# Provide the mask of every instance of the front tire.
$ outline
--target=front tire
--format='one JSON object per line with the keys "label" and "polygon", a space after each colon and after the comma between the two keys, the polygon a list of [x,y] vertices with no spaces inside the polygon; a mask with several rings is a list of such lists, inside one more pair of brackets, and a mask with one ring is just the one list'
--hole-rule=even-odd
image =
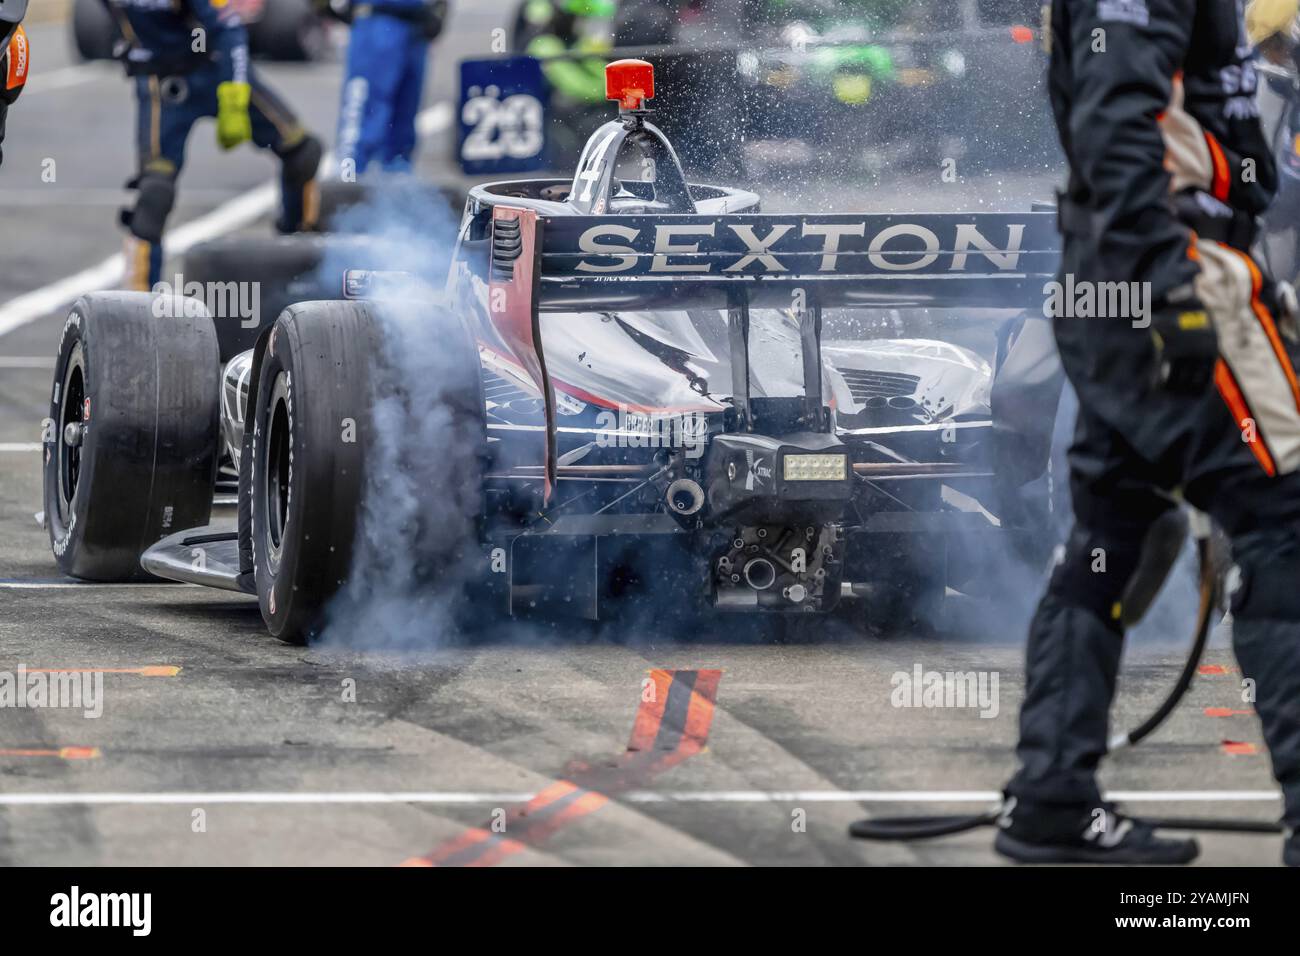
{"label": "front tire", "polygon": [[44,505],[52,549],[61,571],[73,577],[101,581],[123,581],[146,578],[138,558],[147,547],[166,535],[209,523],[219,438],[219,366],[214,325],[201,304],[185,299],[186,308],[157,310],[160,299],[150,293],[95,293],[78,299],[64,325],[57,356],[44,451]]}

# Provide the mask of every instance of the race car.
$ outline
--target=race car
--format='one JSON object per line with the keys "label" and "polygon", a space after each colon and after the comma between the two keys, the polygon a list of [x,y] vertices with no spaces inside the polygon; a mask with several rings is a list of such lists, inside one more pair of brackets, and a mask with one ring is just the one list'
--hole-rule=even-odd
{"label": "race car", "polygon": [[[328,41],[326,21],[312,0],[229,0],[237,9],[248,30],[250,48],[253,54],[275,60],[299,61],[317,59],[325,53]],[[85,60],[112,59],[122,38],[121,29],[103,0],[74,0],[71,23],[73,43],[80,56]]]}
{"label": "race car", "polygon": [[[347,271],[348,300],[298,302],[261,330],[253,348],[220,362],[216,331],[203,303],[140,293],[93,293],[75,303],[60,339],[45,452],[45,504],[53,554],[65,574],[101,581],[153,576],[255,594],[271,634],[302,641],[329,629],[342,595],[378,561],[385,577],[414,574],[425,587],[472,606],[477,623],[507,615],[606,619],[628,608],[752,615],[804,627],[841,607],[874,629],[911,624],[940,605],[948,588],[969,589],[1002,570],[995,549],[1012,541],[1050,547],[1046,513],[1024,508],[1018,492],[1046,472],[1060,378],[1041,316],[1042,287],[1057,265],[1052,214],[763,215],[752,191],[688,182],[669,140],[645,117],[655,80],[649,62],[611,63],[606,80],[621,114],[592,135],[572,178],[489,183],[470,190],[441,295],[394,273]],[[823,324],[912,308],[1010,311],[994,364],[951,342],[900,337],[822,342]],[[235,459],[239,477],[238,526],[210,524],[215,466],[223,450]]]}

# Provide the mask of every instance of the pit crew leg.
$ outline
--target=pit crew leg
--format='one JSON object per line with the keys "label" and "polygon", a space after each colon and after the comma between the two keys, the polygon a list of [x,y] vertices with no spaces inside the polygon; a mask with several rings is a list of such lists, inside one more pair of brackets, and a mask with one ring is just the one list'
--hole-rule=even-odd
{"label": "pit crew leg", "polygon": [[383,169],[392,172],[410,171],[417,141],[416,120],[423,92],[427,64],[428,44],[419,30],[412,26],[406,48],[404,69],[394,97],[391,126],[382,157]]}
{"label": "pit crew leg", "polygon": [[1016,753],[1022,765],[1007,791],[1022,802],[1070,807],[1075,818],[1080,808],[1098,805],[1100,798],[1094,774],[1107,748],[1108,718],[1122,651],[1123,634],[1117,613],[1118,602],[1140,555],[1141,532],[1076,526],[1032,622],[1026,651],[1027,689],[1020,716],[1020,738]]}
{"label": "pit crew leg", "polygon": [[130,233],[125,288],[134,291],[150,291],[160,279],[162,264],[162,238],[166,220],[175,202],[175,177],[162,172],[144,172],[137,181],[137,198],[134,208],[122,212],[122,221]]}
{"label": "pit crew leg", "polygon": [[338,135],[337,154],[346,174],[350,171],[358,177],[364,173],[371,160],[383,155],[393,117],[394,102],[402,77],[406,35],[410,26],[399,20],[379,13],[356,18],[351,29],[346,76],[344,83]]}
{"label": "pit crew leg", "polygon": [[316,228],[319,214],[319,185],[316,178],[323,152],[320,141],[309,133],[302,141],[280,157],[282,162],[281,183],[281,215],[276,224],[277,230],[283,233],[310,231]]}
{"label": "pit crew leg", "polygon": [[206,115],[202,71],[182,80],[153,76],[136,77],[137,108],[137,149],[140,173],[127,187],[138,190],[134,208],[121,210],[120,219],[128,231],[124,288],[136,291],[149,291],[160,281],[162,269],[162,239],[168,216],[175,202],[176,182],[184,163],[185,147],[190,129],[200,116]]}
{"label": "pit crew leg", "polygon": [[[1101,802],[1094,772],[1107,749],[1108,717],[1122,650],[1121,598],[1140,562],[1143,539],[1154,522],[1174,506],[1149,480],[1145,464],[1103,421],[1088,412],[1086,405],[1080,410],[1076,441],[1070,453],[1075,524],[1031,625],[1027,651],[1027,688],[1020,718],[1020,741],[1016,752],[1022,765],[1006,790],[1020,802],[1023,816],[1035,817],[1049,829],[1058,822],[1073,828],[1081,811]],[[1034,834],[1033,839],[1047,839],[1047,834]]]}
{"label": "pit crew leg", "polygon": [[1233,542],[1234,556],[1240,577],[1239,584],[1232,597],[1234,649],[1244,677],[1252,683],[1243,688],[1244,698],[1253,689],[1255,706],[1272,759],[1274,775],[1284,791],[1284,825],[1300,830],[1300,594],[1295,585],[1300,579],[1300,541],[1294,528],[1271,528],[1236,537]]}
{"label": "pit crew leg", "polygon": [[323,151],[320,141],[304,129],[292,111],[254,72],[250,70],[250,116],[252,121],[254,142],[260,147],[271,149],[281,160],[281,213],[275,225],[282,234],[315,229],[319,208],[319,196],[316,178]]}

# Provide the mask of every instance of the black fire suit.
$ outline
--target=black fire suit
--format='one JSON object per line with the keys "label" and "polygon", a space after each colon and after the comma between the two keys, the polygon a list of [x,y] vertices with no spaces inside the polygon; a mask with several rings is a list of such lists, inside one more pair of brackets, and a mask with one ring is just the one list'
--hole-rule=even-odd
{"label": "black fire suit", "polygon": [[1147,283],[1151,317],[1193,308],[1213,329],[1199,387],[1175,387],[1159,375],[1169,347],[1178,347],[1185,334],[1133,317],[1052,318],[1063,366],[1081,401],[1070,460],[1075,525],[1032,622],[1027,649],[1027,689],[1020,717],[1019,770],[1006,788],[1018,815],[1069,818],[1065,810],[1099,806],[1095,769],[1107,748],[1108,714],[1122,653],[1121,598],[1153,521],[1174,506],[1172,491],[1212,517],[1231,539],[1241,584],[1233,594],[1234,643],[1285,796],[1285,823],[1300,826],[1300,414],[1293,329],[1279,311],[1273,284],[1248,254],[1256,220],[1275,190],[1275,165],[1258,120],[1253,69],[1240,0],[1054,0],[1049,95],[1071,174],[1059,208],[1063,245],[1061,281]]}
{"label": "black fire suit", "polygon": [[22,92],[30,72],[30,43],[19,21],[21,12],[16,9],[14,21],[0,20],[0,163],[4,162],[2,148],[5,135],[8,110]]}

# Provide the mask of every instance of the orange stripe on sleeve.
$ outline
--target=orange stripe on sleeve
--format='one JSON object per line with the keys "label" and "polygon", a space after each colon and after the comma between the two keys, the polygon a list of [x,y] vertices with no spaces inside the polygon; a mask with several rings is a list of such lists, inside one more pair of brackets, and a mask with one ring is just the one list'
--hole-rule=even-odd
{"label": "orange stripe on sleeve", "polygon": [[[1225,362],[1221,359],[1216,363],[1215,376],[1215,384],[1232,414],[1235,421],[1244,433],[1247,426],[1253,419],[1245,399],[1235,378]],[[1272,477],[1276,475],[1276,467],[1270,452],[1257,432],[1253,439],[1246,442],[1266,474]]]}
{"label": "orange stripe on sleeve", "polygon": [[1250,273],[1252,281],[1251,308],[1262,326],[1288,382],[1297,408],[1300,409],[1300,384],[1273,318],[1260,298],[1263,281],[1261,272],[1250,256],[1238,250],[1230,250],[1240,256],[1245,262]]}
{"label": "orange stripe on sleeve", "polygon": [[1221,201],[1227,201],[1231,184],[1229,166],[1222,148],[1212,133],[1205,131],[1204,136],[1211,155],[1214,168],[1213,181],[1210,188],[1213,196]]}

